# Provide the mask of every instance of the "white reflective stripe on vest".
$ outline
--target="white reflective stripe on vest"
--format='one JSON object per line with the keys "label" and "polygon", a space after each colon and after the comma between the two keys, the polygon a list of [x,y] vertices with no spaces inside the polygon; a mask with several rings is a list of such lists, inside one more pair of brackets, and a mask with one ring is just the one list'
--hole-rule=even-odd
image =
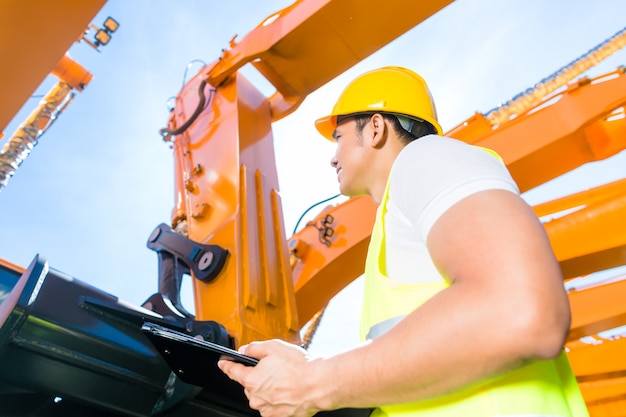
{"label": "white reflective stripe on vest", "polygon": [[371,340],[378,337],[382,335],[388,331],[398,323],[406,317],[406,314],[401,316],[397,316],[383,321],[372,326],[369,330],[366,336],[366,340]]}

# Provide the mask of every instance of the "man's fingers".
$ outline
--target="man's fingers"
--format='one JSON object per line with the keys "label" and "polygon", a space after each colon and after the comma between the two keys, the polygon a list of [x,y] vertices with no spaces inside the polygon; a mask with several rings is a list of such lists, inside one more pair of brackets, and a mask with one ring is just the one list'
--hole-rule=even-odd
{"label": "man's fingers", "polygon": [[271,341],[267,341],[265,342],[252,342],[240,348],[240,353],[259,359],[261,359],[266,356],[271,352],[271,346],[273,342]]}
{"label": "man's fingers", "polygon": [[217,363],[219,369],[227,375],[231,379],[241,384],[245,376],[247,367],[241,364],[235,362],[231,360],[224,359],[220,359]]}
{"label": "man's fingers", "polygon": [[282,340],[275,339],[271,340],[258,342],[252,342],[247,345],[241,347],[240,352],[246,355],[259,359],[261,359],[274,353],[279,353],[283,356],[294,350],[295,346],[293,344],[282,341]]}

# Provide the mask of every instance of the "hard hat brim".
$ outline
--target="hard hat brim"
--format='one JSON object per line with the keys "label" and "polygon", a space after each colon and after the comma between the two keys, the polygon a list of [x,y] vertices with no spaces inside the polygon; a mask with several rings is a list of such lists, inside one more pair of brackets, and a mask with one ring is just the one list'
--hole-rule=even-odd
{"label": "hard hat brim", "polygon": [[319,133],[325,138],[331,141],[335,142],[333,135],[336,128],[336,124],[337,116],[335,115],[329,115],[324,117],[320,118],[315,121],[315,126]]}

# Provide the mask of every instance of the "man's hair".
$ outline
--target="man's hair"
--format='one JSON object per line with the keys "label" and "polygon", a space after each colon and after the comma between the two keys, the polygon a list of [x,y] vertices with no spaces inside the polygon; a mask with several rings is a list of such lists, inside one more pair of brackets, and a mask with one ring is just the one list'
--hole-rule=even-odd
{"label": "man's hair", "polygon": [[[431,134],[436,134],[437,132],[435,128],[428,122],[418,122],[413,125],[411,133],[404,129],[395,115],[388,113],[380,113],[393,127],[394,131],[400,140],[405,145],[421,137]],[[369,121],[374,113],[364,113],[355,115],[354,117],[359,135],[363,129]]]}

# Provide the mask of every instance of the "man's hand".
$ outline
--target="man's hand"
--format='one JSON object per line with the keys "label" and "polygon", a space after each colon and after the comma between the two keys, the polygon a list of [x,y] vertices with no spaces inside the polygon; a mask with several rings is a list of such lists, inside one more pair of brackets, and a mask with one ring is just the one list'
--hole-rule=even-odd
{"label": "man's hand", "polygon": [[228,377],[241,384],[248,399],[250,407],[259,411],[263,417],[285,417],[289,416],[304,417],[309,417],[319,411],[314,404],[316,387],[309,387],[306,383],[311,361],[307,355],[305,350],[297,346],[278,340],[262,342],[254,342],[239,349],[240,353],[259,359],[259,363],[253,367],[242,365],[229,360],[218,360],[218,366]]}

